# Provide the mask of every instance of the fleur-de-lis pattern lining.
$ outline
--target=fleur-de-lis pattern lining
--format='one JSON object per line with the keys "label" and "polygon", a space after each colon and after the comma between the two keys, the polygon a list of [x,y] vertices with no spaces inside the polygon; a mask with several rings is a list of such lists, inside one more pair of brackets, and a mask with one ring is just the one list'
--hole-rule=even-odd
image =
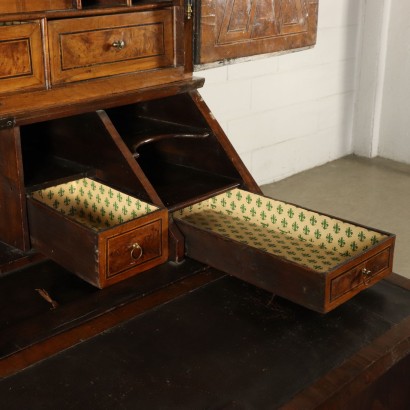
{"label": "fleur-de-lis pattern lining", "polygon": [[351,257],[367,250],[378,243],[383,239],[385,235],[314,212],[282,202],[247,192],[239,189],[234,189],[175,212],[174,217],[182,219],[203,229],[209,230],[256,248],[286,259],[320,272],[328,272]]}
{"label": "fleur-de-lis pattern lining", "polygon": [[88,178],[81,179],[35,191],[31,193],[32,197],[58,211],[70,218],[96,231],[100,231],[107,228],[135,219],[158,209],[157,207],[125,194],[108,186]]}

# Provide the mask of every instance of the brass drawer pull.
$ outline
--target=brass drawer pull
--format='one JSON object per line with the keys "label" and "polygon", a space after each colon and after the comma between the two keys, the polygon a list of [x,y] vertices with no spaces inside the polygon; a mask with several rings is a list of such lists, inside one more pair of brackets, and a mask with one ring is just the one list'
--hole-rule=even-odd
{"label": "brass drawer pull", "polygon": [[119,41],[115,41],[112,43],[112,47],[113,47],[118,50],[120,50],[124,48],[126,44],[125,43],[123,40],[117,40]]}
{"label": "brass drawer pull", "polygon": [[132,246],[131,253],[131,258],[135,260],[135,261],[140,260],[143,254],[143,250],[139,244],[138,243],[134,243]]}
{"label": "brass drawer pull", "polygon": [[361,272],[362,272],[363,277],[363,281],[365,285],[368,285],[371,279],[372,271],[365,268],[363,268]]}

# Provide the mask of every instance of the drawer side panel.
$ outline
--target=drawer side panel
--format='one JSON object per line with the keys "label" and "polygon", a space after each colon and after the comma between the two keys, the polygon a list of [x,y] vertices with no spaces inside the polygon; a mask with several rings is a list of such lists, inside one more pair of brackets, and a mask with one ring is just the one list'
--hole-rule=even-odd
{"label": "drawer side panel", "polygon": [[324,276],[297,265],[258,250],[248,245],[236,242],[211,232],[199,229],[181,220],[175,220],[185,238],[186,254],[187,256],[266,290],[317,311],[324,311],[325,287]]}
{"label": "drawer side panel", "polygon": [[28,198],[27,205],[31,243],[34,248],[42,253],[46,256],[95,286],[99,284],[98,276],[96,275],[97,269],[97,257],[96,253],[97,247],[97,239],[94,233],[90,230],[77,224],[72,223],[49,207],[34,200]]}

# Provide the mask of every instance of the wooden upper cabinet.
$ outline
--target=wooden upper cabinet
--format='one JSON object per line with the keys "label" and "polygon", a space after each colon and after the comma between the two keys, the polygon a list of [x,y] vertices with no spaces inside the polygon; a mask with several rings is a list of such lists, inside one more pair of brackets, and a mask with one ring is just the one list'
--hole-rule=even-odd
{"label": "wooden upper cabinet", "polygon": [[204,64],[244,57],[306,47],[314,45],[316,41],[318,10],[318,0],[202,0],[197,7],[196,24],[195,64]]}

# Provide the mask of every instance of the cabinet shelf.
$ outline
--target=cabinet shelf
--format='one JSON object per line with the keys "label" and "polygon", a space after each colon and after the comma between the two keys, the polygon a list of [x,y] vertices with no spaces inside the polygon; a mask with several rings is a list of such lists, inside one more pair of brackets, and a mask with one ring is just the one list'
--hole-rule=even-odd
{"label": "cabinet shelf", "polygon": [[241,178],[220,143],[213,130],[187,92],[179,95],[108,110],[107,114],[123,140],[164,204],[171,210],[179,209],[202,198],[240,184]]}
{"label": "cabinet shelf", "polygon": [[132,0],[77,0],[77,8],[80,9],[92,8],[105,7],[128,6],[132,5]]}
{"label": "cabinet shelf", "polygon": [[40,162],[37,156],[37,162],[30,154],[24,164],[25,182],[26,190],[30,191],[34,189],[38,189],[44,186],[48,186],[50,182],[57,183],[61,183],[75,178],[79,178],[93,175],[94,171],[93,168],[67,160],[66,159],[52,156],[43,157]]}

